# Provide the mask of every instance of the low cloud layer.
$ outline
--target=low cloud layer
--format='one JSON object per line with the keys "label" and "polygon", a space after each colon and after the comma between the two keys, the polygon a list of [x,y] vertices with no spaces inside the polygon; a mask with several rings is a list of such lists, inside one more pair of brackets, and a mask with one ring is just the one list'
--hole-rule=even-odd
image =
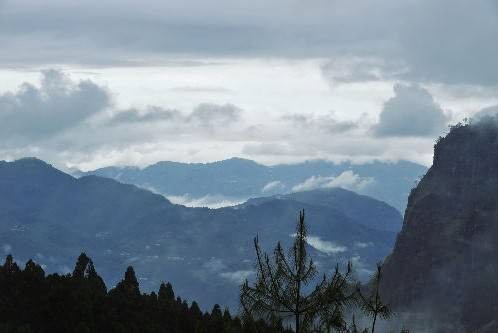
{"label": "low cloud layer", "polygon": [[320,237],[316,236],[308,236],[306,240],[309,245],[319,251],[328,255],[333,255],[347,251],[347,247],[339,245],[333,242],[322,240]]}
{"label": "low cloud layer", "polygon": [[431,94],[425,89],[416,85],[408,85],[396,84],[394,87],[395,96],[388,100],[385,104],[379,118],[379,122],[374,129],[377,136],[434,136],[440,133],[450,119],[441,108],[434,100]]}
{"label": "low cloud layer", "polygon": [[238,200],[234,200],[234,198],[225,197],[220,195],[208,195],[200,197],[192,197],[188,195],[173,196],[171,195],[165,195],[166,198],[175,204],[183,205],[189,207],[204,207],[213,208],[213,209],[222,207],[233,206],[240,204],[247,200],[248,198]]}
{"label": "low cloud layer", "polygon": [[280,190],[286,187],[285,186],[281,181],[271,181],[264,186],[261,191],[262,193],[266,193]]}
{"label": "low cloud layer", "polygon": [[374,181],[372,178],[366,177],[362,177],[349,170],[343,172],[339,175],[335,177],[333,176],[323,177],[325,176],[313,176],[305,180],[304,182],[294,186],[292,189],[293,192],[307,191],[310,190],[328,188],[339,187],[350,190],[359,191],[364,189]]}

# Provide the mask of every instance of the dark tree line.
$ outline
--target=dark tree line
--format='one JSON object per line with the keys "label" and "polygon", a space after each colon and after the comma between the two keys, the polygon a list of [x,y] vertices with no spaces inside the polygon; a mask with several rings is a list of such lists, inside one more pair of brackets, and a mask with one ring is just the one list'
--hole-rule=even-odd
{"label": "dark tree line", "polygon": [[132,267],[128,267],[123,279],[112,289],[108,291],[104,282],[97,273],[91,260],[84,253],[79,256],[72,274],[62,275],[56,274],[46,275],[43,269],[30,259],[24,269],[20,268],[9,254],[0,269],[0,332],[10,333],[49,332],[74,332],[78,333],[95,332],[157,332],[180,333],[216,333],[247,332],[270,333],[283,332],[281,325],[270,325],[261,320],[256,321],[246,316],[243,321],[237,317],[233,317],[227,309],[223,310],[219,305],[215,305],[210,313],[202,312],[195,300],[190,304],[175,295],[170,283],[161,284],[158,293],[142,294],[139,289],[139,284]]}

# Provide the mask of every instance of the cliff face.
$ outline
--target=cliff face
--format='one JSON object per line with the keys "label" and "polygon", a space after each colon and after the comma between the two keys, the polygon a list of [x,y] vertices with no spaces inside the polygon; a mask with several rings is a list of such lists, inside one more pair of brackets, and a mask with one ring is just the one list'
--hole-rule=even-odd
{"label": "cliff face", "polygon": [[430,313],[434,317],[447,322],[459,321],[466,331],[472,331],[478,328],[491,331],[497,328],[498,323],[498,124],[492,121],[454,127],[446,137],[439,140],[435,147],[433,165],[410,195],[402,229],[398,236],[393,252],[385,261],[382,289],[385,298],[395,309]]}

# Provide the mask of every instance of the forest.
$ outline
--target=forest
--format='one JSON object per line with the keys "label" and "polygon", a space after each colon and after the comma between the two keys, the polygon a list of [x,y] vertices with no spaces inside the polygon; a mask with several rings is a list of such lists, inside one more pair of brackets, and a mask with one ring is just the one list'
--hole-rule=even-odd
{"label": "forest", "polygon": [[202,312],[195,300],[190,304],[175,295],[170,283],[161,284],[158,292],[149,294],[141,293],[133,267],[128,267],[122,280],[113,288],[109,290],[95,269],[92,260],[82,253],[79,257],[71,274],[64,275],[54,274],[46,275],[43,269],[30,259],[22,270],[14,261],[12,256],[7,256],[5,262],[0,268],[0,332],[24,333],[31,332],[158,332],[201,332],[205,333],[226,332],[286,332],[279,326],[270,326],[262,320],[256,321],[246,318],[233,317],[228,310],[215,305],[211,312]]}

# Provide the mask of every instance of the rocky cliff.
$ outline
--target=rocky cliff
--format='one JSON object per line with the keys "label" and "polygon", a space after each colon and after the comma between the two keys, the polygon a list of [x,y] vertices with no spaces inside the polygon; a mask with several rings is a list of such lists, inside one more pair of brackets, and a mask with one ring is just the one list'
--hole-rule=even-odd
{"label": "rocky cliff", "polygon": [[410,195],[402,229],[398,236],[393,252],[385,261],[382,288],[383,295],[398,312],[425,313],[441,322],[458,324],[458,331],[496,332],[498,328],[498,122],[491,118],[478,123],[454,126],[445,138],[440,138],[435,146],[433,165]]}

